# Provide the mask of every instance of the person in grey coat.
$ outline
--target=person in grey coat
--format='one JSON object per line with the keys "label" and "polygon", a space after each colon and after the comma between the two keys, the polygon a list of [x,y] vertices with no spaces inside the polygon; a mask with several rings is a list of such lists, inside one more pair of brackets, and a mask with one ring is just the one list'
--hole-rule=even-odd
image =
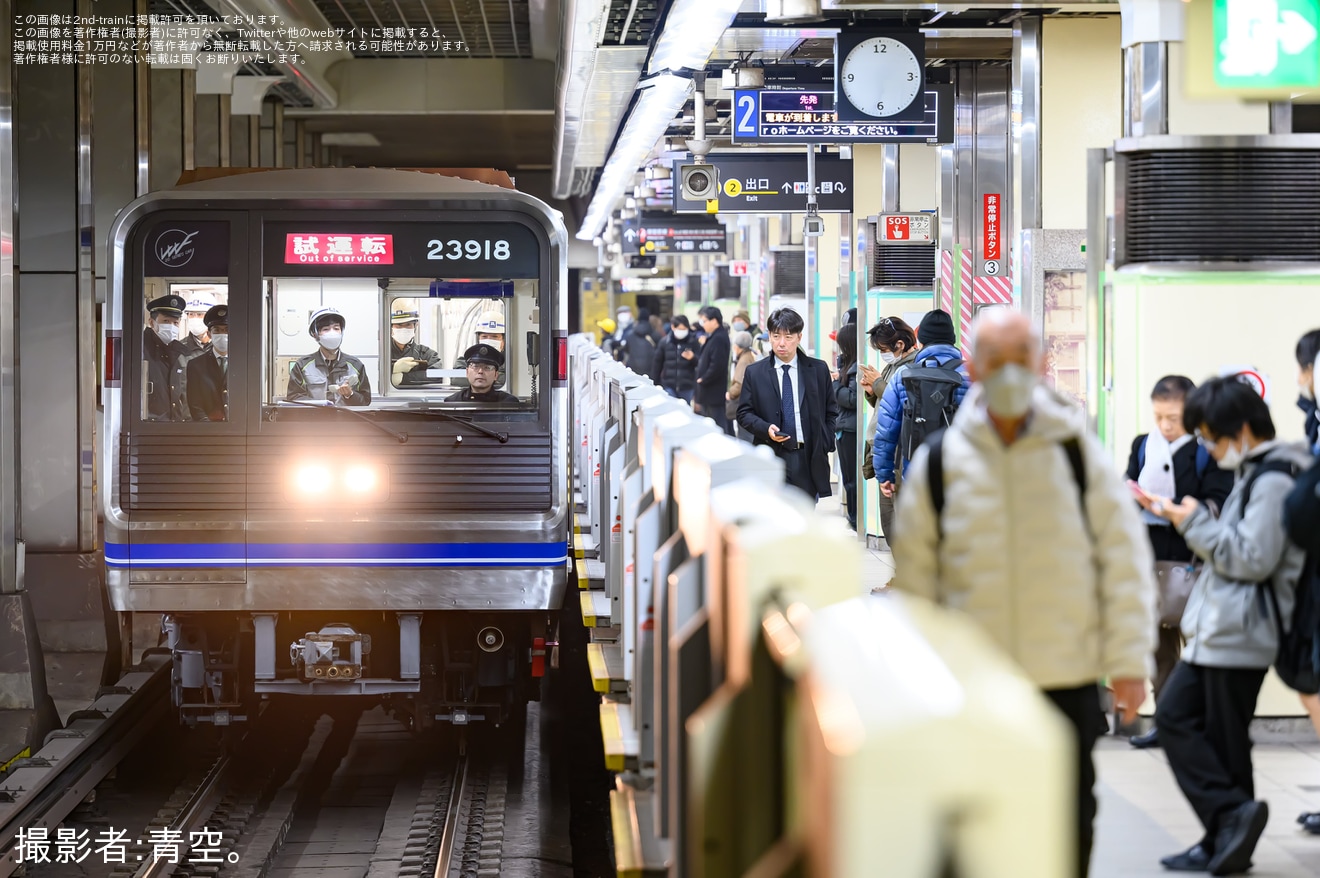
{"label": "person in grey coat", "polygon": [[1283,505],[1294,484],[1294,473],[1310,463],[1306,448],[1277,442],[1268,407],[1252,388],[1233,377],[1210,380],[1187,397],[1183,421],[1221,469],[1236,470],[1240,476],[1217,519],[1192,497],[1175,504],[1167,498],[1137,495],[1142,506],[1170,521],[1204,564],[1180,622],[1186,645],[1156,704],[1156,725],[1174,777],[1203,825],[1203,837],[1188,850],[1161,859],[1165,869],[1227,875],[1245,871],[1268,818],[1268,804],[1255,800],[1249,726],[1266,672],[1276,658],[1279,642],[1275,605],[1266,590],[1272,588],[1285,626],[1291,617],[1295,588],[1304,563],[1304,551],[1289,541],[1283,529]]}

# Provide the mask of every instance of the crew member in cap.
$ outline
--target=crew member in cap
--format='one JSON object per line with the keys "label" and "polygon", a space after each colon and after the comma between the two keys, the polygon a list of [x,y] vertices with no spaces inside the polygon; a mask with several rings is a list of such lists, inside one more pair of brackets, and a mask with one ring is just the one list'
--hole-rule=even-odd
{"label": "crew member in cap", "polygon": [[513,394],[495,388],[496,378],[502,371],[504,363],[503,353],[487,343],[479,343],[465,350],[463,358],[466,363],[466,375],[468,386],[449,397],[447,401],[464,402],[514,403],[520,402]]}
{"label": "crew member in cap", "polygon": [[312,313],[307,331],[318,343],[318,350],[290,363],[286,400],[308,399],[331,402],[335,405],[365,406],[371,403],[371,390],[367,372],[362,361],[341,351],[345,319],[337,309],[327,307]]}
{"label": "crew member in cap", "polygon": [[144,403],[144,416],[147,420],[162,421],[189,421],[186,395],[185,350],[179,339],[181,329],[180,324],[185,303],[181,296],[169,294],[150,301],[147,305],[150,319],[144,330],[143,345],[143,358],[146,363],[147,375]]}
{"label": "crew member in cap", "polygon": [[221,304],[209,308],[203,319],[211,342],[201,354],[190,359],[187,366],[188,405],[192,418],[197,421],[226,421],[228,411],[227,380],[229,364],[229,334],[227,305]]}
{"label": "crew member in cap", "polygon": [[[499,310],[488,310],[481,314],[476,325],[475,344],[486,344],[501,352],[505,351],[505,325],[503,313]],[[493,387],[502,388],[505,384],[506,376],[502,365]],[[455,387],[468,386],[464,376],[456,376],[451,381],[451,385]],[[454,369],[466,369],[466,357],[462,356],[455,362]]]}
{"label": "crew member in cap", "polygon": [[394,386],[412,386],[434,383],[437,379],[428,379],[426,369],[439,367],[440,359],[438,352],[417,342],[418,314],[417,310],[395,309],[391,316],[391,352],[392,382]]}
{"label": "crew member in cap", "polygon": [[202,293],[194,293],[185,306],[180,340],[189,358],[195,357],[204,351],[209,339],[205,323],[205,315],[211,307],[216,304],[212,296]]}

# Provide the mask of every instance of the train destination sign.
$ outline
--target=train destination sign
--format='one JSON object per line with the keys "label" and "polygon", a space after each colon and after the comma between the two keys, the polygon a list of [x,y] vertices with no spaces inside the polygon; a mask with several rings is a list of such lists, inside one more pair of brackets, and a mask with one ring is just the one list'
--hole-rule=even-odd
{"label": "train destination sign", "polygon": [[540,246],[532,229],[517,223],[447,222],[375,222],[369,220],[350,223],[269,222],[264,225],[264,272],[276,276],[381,276],[448,279],[485,278],[507,279],[539,277],[540,268]]}
{"label": "train destination sign", "polygon": [[683,216],[664,216],[660,217],[644,217],[624,223],[622,233],[625,251],[639,254],[696,253],[726,252],[727,234],[724,225],[713,217]]}
{"label": "train destination sign", "polygon": [[940,144],[953,142],[953,86],[944,84],[931,84],[926,87],[925,119],[917,123],[872,122],[839,122],[835,113],[833,92],[815,89],[735,90],[732,139],[734,143],[902,143]]}
{"label": "train destination sign", "polygon": [[[720,187],[717,205],[683,198],[680,186],[674,186],[674,210],[679,213],[710,213],[712,205],[720,212],[745,213],[806,212],[808,191],[806,154],[747,153],[742,155],[714,154],[707,160],[719,170]],[[816,195],[819,212],[848,212],[852,210],[853,162],[833,154],[823,154],[816,157]],[[674,179],[679,177],[677,166],[683,162],[675,161]]]}

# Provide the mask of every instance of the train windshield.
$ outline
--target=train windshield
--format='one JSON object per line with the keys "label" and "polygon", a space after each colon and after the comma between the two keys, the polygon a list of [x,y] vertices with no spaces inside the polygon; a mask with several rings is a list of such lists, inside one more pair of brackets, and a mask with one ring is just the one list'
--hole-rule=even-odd
{"label": "train windshield", "polygon": [[319,402],[369,409],[387,409],[433,405],[518,410],[536,406],[540,378],[540,322],[537,280],[322,277],[266,277],[265,404]]}

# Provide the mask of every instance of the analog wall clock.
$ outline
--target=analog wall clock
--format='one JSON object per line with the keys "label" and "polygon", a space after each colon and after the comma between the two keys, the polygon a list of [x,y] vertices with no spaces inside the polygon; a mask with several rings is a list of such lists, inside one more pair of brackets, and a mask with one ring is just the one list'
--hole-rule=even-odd
{"label": "analog wall clock", "polygon": [[835,110],[840,122],[918,122],[924,120],[925,108],[924,38],[918,31],[890,32],[841,31],[835,39]]}

